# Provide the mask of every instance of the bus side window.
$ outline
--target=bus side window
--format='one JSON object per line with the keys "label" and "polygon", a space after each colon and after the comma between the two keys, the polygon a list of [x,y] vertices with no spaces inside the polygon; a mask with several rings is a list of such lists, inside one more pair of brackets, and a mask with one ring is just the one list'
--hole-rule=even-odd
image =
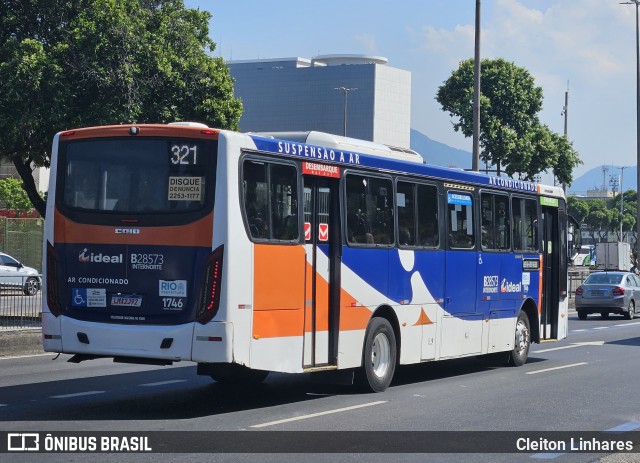
{"label": "bus side window", "polygon": [[471,196],[467,194],[455,192],[448,192],[448,200],[449,222],[448,226],[449,238],[449,245],[451,248],[470,249],[474,247],[475,241],[473,219],[473,204]]}
{"label": "bus side window", "polygon": [[244,205],[250,233],[252,238],[263,239],[268,237],[267,208],[268,204],[267,191],[267,164],[253,161],[246,161],[244,164],[243,179],[244,199]]}
{"label": "bus side window", "polygon": [[347,214],[347,238],[350,243],[376,245],[389,245],[394,243],[393,189],[392,180],[349,174],[346,182]]}
{"label": "bus side window", "polygon": [[496,250],[507,250],[510,248],[509,235],[509,228],[508,197],[504,195],[500,195],[487,193],[481,193],[481,244],[483,249]]}
{"label": "bus side window", "polygon": [[270,167],[270,179],[271,211],[273,235],[271,238],[278,240],[287,240],[285,241],[297,240],[299,236],[299,230],[297,216],[297,176],[295,168],[289,165],[284,165],[272,164]]}
{"label": "bus side window", "polygon": [[438,204],[437,187],[428,185],[418,185],[417,195],[418,219],[418,239],[417,244],[422,246],[431,247],[435,247],[439,246]]}
{"label": "bus side window", "polygon": [[274,164],[250,160],[243,164],[243,187],[244,207],[250,235],[255,239],[279,241],[297,241],[299,237],[297,189],[297,173],[295,167],[290,165]]}
{"label": "bus side window", "polygon": [[400,246],[414,246],[416,237],[415,228],[416,221],[415,192],[416,185],[408,182],[398,182],[397,187],[396,200],[397,206],[398,236]]}
{"label": "bus side window", "polygon": [[532,252],[536,252],[539,248],[537,228],[537,203],[533,200],[514,197],[512,201],[513,220],[512,221],[513,249]]}

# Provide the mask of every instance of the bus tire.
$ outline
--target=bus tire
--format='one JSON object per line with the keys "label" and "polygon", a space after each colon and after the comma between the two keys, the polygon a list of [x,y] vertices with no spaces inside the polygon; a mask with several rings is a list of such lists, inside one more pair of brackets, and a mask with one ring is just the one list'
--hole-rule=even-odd
{"label": "bus tire", "polygon": [[248,386],[260,384],[268,375],[269,371],[251,369],[242,365],[232,363],[209,364],[207,367],[207,374],[215,381],[224,385],[237,386]]}
{"label": "bus tire", "polygon": [[528,317],[524,311],[520,311],[516,324],[514,348],[510,353],[509,360],[509,364],[513,366],[521,366],[526,363],[531,343],[530,323]]}
{"label": "bus tire", "polygon": [[389,321],[384,318],[379,317],[375,317],[371,319],[367,328],[363,350],[363,361],[362,366],[358,374],[358,383],[363,389],[374,392],[382,392],[386,390],[390,384],[394,375],[397,358],[397,354],[396,339],[394,331]]}

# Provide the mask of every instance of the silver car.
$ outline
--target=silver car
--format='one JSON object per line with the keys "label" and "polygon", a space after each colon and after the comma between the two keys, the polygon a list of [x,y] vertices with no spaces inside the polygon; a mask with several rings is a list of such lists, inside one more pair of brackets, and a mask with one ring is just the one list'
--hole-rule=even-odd
{"label": "silver car", "polygon": [[575,306],[580,320],[585,320],[590,313],[600,313],[603,319],[607,319],[610,313],[621,314],[627,319],[634,319],[636,306],[640,301],[640,278],[630,272],[611,271],[613,272],[595,272],[589,275],[585,280],[575,291]]}
{"label": "silver car", "polygon": [[12,257],[4,253],[0,253],[0,286],[3,288],[10,288],[21,289],[25,295],[34,296],[40,288],[41,284],[41,279],[37,270],[30,267],[27,267]]}

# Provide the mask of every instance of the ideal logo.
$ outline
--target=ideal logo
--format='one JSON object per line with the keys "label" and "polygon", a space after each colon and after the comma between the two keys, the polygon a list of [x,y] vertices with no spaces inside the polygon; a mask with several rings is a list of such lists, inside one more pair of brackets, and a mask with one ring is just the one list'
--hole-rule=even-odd
{"label": "ideal logo", "polygon": [[169,281],[163,280],[159,280],[159,297],[187,297],[187,280],[173,280]]}
{"label": "ideal logo", "polygon": [[507,282],[506,278],[502,280],[501,287],[501,292],[504,293],[509,292],[507,293],[512,293],[521,292],[522,290],[522,283],[520,282],[517,283]]}
{"label": "ideal logo", "polygon": [[80,253],[78,258],[79,262],[108,263],[123,264],[123,254],[115,255],[104,255],[101,253],[95,254],[91,253],[87,256],[88,249],[84,247],[84,250]]}

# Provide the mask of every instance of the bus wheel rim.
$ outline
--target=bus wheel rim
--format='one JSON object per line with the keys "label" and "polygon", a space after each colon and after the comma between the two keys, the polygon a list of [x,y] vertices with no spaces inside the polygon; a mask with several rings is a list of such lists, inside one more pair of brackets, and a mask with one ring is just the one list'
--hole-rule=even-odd
{"label": "bus wheel rim", "polygon": [[384,377],[389,370],[391,358],[391,350],[388,337],[382,333],[378,333],[375,337],[372,344],[371,359],[372,369],[375,375],[380,378]]}
{"label": "bus wheel rim", "polygon": [[516,346],[518,354],[523,354],[527,348],[529,335],[528,330],[524,322],[519,320],[517,324],[516,331]]}

